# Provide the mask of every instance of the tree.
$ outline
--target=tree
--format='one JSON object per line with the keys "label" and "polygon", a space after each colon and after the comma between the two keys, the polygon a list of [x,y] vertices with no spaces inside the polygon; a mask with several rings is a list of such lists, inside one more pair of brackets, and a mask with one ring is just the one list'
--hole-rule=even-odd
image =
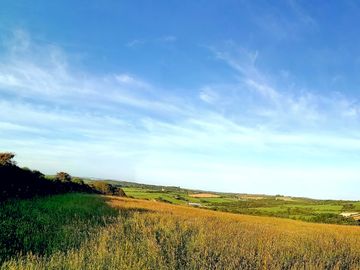
{"label": "tree", "polygon": [[94,181],[91,185],[95,190],[103,194],[112,194],[112,186],[109,184],[103,181]]}
{"label": "tree", "polygon": [[15,154],[10,152],[2,152],[4,153],[0,153],[0,166],[12,166],[16,164],[17,163],[13,160],[12,160],[15,156]]}
{"label": "tree", "polygon": [[45,175],[39,171],[37,170],[32,170],[32,172],[33,176],[39,179],[44,179],[45,177]]}
{"label": "tree", "polygon": [[72,179],[72,177],[70,176],[71,175],[65,172],[58,172],[55,177],[55,181],[56,180],[63,182],[70,182]]}
{"label": "tree", "polygon": [[92,188],[96,190],[98,192],[102,194],[111,195],[127,197],[124,191],[120,188],[110,184],[103,181],[95,181],[91,183]]}
{"label": "tree", "polygon": [[127,196],[123,189],[119,188],[120,187],[115,187],[114,192],[113,190],[113,195],[123,197],[127,197]]}
{"label": "tree", "polygon": [[77,178],[72,178],[72,182],[80,185],[84,185],[85,183],[83,180],[83,179],[76,177]]}

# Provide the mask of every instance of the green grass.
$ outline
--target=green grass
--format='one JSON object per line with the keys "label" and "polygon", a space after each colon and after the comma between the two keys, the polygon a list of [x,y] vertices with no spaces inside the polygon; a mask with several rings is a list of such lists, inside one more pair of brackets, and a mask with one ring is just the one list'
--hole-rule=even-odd
{"label": "green grass", "polygon": [[20,253],[24,254],[30,251],[35,254],[48,255],[56,252],[78,247],[85,238],[93,231],[102,226],[104,226],[109,218],[115,216],[117,211],[107,205],[102,197],[94,195],[78,194],[66,194],[26,200],[15,200],[0,204],[0,262],[5,260]]}
{"label": "green grass", "polygon": [[279,217],[315,222],[345,224],[349,224],[353,225],[357,223],[351,219],[343,218],[339,214],[345,211],[360,211],[360,202],[325,200],[316,200],[301,198],[291,198],[291,200],[284,200],[277,196],[257,196],[261,199],[251,196],[217,193],[221,197],[213,198],[194,198],[188,195],[193,192],[181,189],[166,189],[152,188],[147,186],[146,188],[138,187],[127,187],[123,188],[127,195],[134,198],[161,201],[181,205],[185,205],[190,202],[199,203],[205,208],[220,211],[244,214]]}

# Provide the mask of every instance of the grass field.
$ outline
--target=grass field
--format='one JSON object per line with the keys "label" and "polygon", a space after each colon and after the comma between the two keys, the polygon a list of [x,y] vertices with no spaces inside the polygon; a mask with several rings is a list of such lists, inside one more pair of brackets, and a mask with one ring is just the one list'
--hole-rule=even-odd
{"label": "grass field", "polygon": [[132,187],[128,186],[123,188],[127,195],[133,198],[140,199],[153,200],[180,205],[186,205],[190,203],[198,203],[204,208],[214,210],[235,213],[262,216],[269,216],[287,218],[313,222],[328,223],[357,225],[358,223],[350,218],[343,218],[340,213],[349,211],[353,212],[360,211],[360,201],[354,201],[318,200],[304,198],[288,197],[278,195],[276,196],[260,195],[238,194],[214,193],[204,193],[181,189],[176,189],[156,188],[156,186],[142,187]]}
{"label": "grass field", "polygon": [[113,217],[117,215],[117,211],[107,206],[101,197],[82,194],[67,194],[29,200],[16,200],[0,204],[0,262],[19,252],[24,253],[31,252],[42,255],[50,254],[57,251],[65,251],[71,248],[77,248],[83,240],[85,240],[89,234],[96,231],[98,227],[103,226],[109,217]]}
{"label": "grass field", "polygon": [[[1,207],[1,228],[5,228],[0,238],[2,269],[358,269],[360,265],[360,227],[309,223],[294,220],[251,216],[219,212],[154,201],[112,197],[102,197],[98,195],[68,194],[32,200],[9,202]],[[16,243],[9,240],[9,232]]]}

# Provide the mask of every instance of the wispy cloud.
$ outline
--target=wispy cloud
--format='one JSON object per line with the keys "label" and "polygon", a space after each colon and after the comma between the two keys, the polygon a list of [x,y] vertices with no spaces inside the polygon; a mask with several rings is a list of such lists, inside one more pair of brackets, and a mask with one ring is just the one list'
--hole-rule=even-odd
{"label": "wispy cloud", "polygon": [[205,87],[201,89],[200,92],[199,96],[201,100],[210,104],[217,102],[218,98],[218,94],[209,87]]}
{"label": "wispy cloud", "polygon": [[315,19],[307,12],[305,10],[301,5],[298,0],[288,0],[288,3],[300,21],[307,25],[317,26],[316,25],[317,23]]}
{"label": "wispy cloud", "polygon": [[[183,97],[182,93],[172,94],[137,75],[125,72],[113,74],[95,74],[79,70],[60,47],[32,43],[30,35],[21,34],[21,41],[8,41],[8,51],[0,60],[0,106],[2,110],[0,117],[0,149],[18,152],[21,164],[39,168],[51,173],[63,169],[78,175],[118,178],[128,177],[135,180],[203,188],[219,189],[218,180],[243,192],[264,192],[282,188],[287,178],[290,183],[301,180],[296,174],[311,178],[311,168],[314,177],[331,177],[334,187],[340,187],[340,175],[349,165],[360,161],[356,154],[360,150],[359,111],[357,102],[335,93],[325,97],[303,90],[288,91],[286,87],[280,88],[272,76],[261,71],[257,65],[262,53],[238,48],[234,43],[222,50],[212,49],[219,62],[232,66],[235,82],[215,85],[207,84],[195,93],[193,101]],[[325,171],[335,165],[341,167],[331,175]],[[286,190],[291,194],[301,195],[295,186]],[[273,173],[279,180],[274,179],[268,186],[267,179]],[[354,181],[357,170],[353,170],[347,174]],[[254,190],[262,184],[263,190]],[[339,123],[351,126],[342,128]],[[349,164],[341,165],[346,160]]]}
{"label": "wispy cloud", "polygon": [[[166,93],[157,88],[155,93],[151,85],[145,81],[126,73],[97,75],[84,73],[72,67],[68,61],[65,53],[60,48],[52,46],[44,46],[40,48],[35,47],[24,49],[18,53],[13,53],[18,46],[15,44],[9,48],[9,53],[0,64],[0,84],[1,92],[6,94],[29,99],[36,99],[37,103],[41,101],[48,105],[51,104],[58,106],[72,105],[81,108],[99,108],[113,110],[119,108],[118,106],[131,106],[154,112],[157,111],[180,112],[180,110],[167,102]],[[30,39],[27,43],[31,43]]]}
{"label": "wispy cloud", "polygon": [[126,44],[127,47],[134,47],[142,45],[146,43],[146,41],[137,39],[133,39],[135,40],[132,40],[127,43]]}
{"label": "wispy cloud", "polygon": [[[259,61],[259,51],[250,52],[232,43],[228,43],[223,50],[211,48],[216,57],[231,67],[236,71],[236,82],[226,86],[208,85],[201,89],[199,95],[204,96],[204,89],[211,89],[212,96],[221,97],[218,102],[224,102],[224,99],[231,103],[229,113],[234,108],[236,108],[235,104],[242,107],[242,113],[247,116],[260,117],[259,121],[264,122],[265,119],[272,123],[276,122],[279,128],[286,129],[292,126],[296,130],[303,128],[321,128],[329,131],[341,123],[351,123],[355,129],[359,127],[359,104],[358,100],[352,99],[343,95],[338,92],[328,92],[326,96],[318,94],[314,91],[297,88],[295,83],[289,84],[286,80],[282,80],[282,76],[275,76],[272,74],[266,74],[257,67],[257,61]],[[239,113],[236,109],[233,113]]]}
{"label": "wispy cloud", "polygon": [[177,41],[178,39],[176,36],[172,35],[167,35],[163,36],[155,38],[150,38],[144,39],[146,38],[140,39],[134,39],[130,41],[125,44],[126,46],[132,48],[139,47],[146,44],[162,44],[173,43]]}
{"label": "wispy cloud", "polygon": [[280,40],[297,40],[303,38],[303,33],[311,33],[318,30],[318,24],[315,18],[307,11],[303,2],[295,0],[288,0],[275,5],[268,3],[268,8],[257,9],[256,5],[252,6],[252,3],[248,4],[251,6],[252,18],[253,22],[258,26],[260,30],[271,36],[273,39]]}
{"label": "wispy cloud", "polygon": [[158,39],[160,42],[171,42],[169,43],[177,41],[177,37],[172,35],[166,35],[168,36],[164,36]]}

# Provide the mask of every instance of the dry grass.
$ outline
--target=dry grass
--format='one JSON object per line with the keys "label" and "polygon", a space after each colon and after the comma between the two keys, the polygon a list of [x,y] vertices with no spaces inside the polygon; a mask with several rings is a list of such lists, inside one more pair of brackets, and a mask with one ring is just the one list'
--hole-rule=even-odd
{"label": "dry grass", "polygon": [[120,215],[82,244],[80,248],[54,254],[47,257],[41,257],[29,254],[19,259],[9,261],[3,265],[2,269],[360,269],[360,228],[351,226],[315,224],[283,219],[239,215],[192,208],[184,206],[176,206],[164,203],[113,197],[109,197],[108,203],[112,206],[120,209]]}
{"label": "dry grass", "polygon": [[206,193],[198,193],[196,194],[190,194],[189,197],[198,198],[217,198],[222,197],[216,194]]}

